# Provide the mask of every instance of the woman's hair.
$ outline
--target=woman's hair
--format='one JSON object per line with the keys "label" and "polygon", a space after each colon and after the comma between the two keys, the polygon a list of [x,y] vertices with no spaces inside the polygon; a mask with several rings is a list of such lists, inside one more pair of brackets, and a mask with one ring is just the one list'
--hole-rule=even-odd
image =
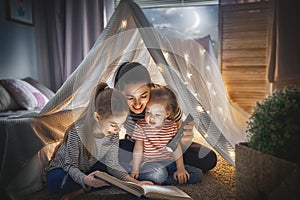
{"label": "woman's hair", "polygon": [[169,88],[166,86],[157,86],[153,88],[152,87],[150,94],[150,98],[149,102],[156,102],[163,105],[167,111],[170,111],[170,116],[168,116],[169,121],[170,120],[174,120],[175,115],[177,115],[179,108],[178,102],[177,101],[177,97],[175,93]]}
{"label": "woman's hair", "polygon": [[[81,130],[83,134],[80,135],[82,142],[85,146],[84,153],[90,158],[95,151],[95,145],[93,133],[95,126],[97,122],[94,118],[94,112],[96,112],[102,117],[100,118],[105,118],[113,116],[118,116],[121,114],[128,113],[129,111],[127,101],[124,95],[119,90],[111,88],[110,89],[106,83],[100,82],[95,88],[91,98],[87,107],[76,121],[72,123],[66,131],[62,142],[67,142],[68,134],[72,128],[76,128],[76,124],[84,125]],[[57,150],[60,145],[59,144],[53,154],[52,158],[53,158]]]}
{"label": "woman's hair", "polygon": [[123,90],[126,85],[128,84],[135,83],[139,83],[144,82],[150,85],[152,83],[149,72],[148,72],[147,68],[140,63],[136,62],[126,62],[122,64],[121,64],[119,68],[117,69],[114,82],[114,87],[118,89]]}

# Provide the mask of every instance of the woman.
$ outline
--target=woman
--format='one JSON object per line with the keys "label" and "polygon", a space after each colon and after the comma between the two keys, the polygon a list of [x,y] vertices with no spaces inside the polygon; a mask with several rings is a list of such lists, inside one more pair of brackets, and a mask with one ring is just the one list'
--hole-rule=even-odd
{"label": "woman", "polygon": [[[126,130],[126,138],[120,141],[120,147],[119,154],[120,162],[129,162],[132,158],[132,153],[127,152],[133,152],[134,143],[131,139],[132,134],[137,121],[145,117],[145,109],[150,97],[150,90],[155,86],[152,82],[148,71],[145,66],[137,62],[126,62],[121,65],[116,72],[114,83],[115,87],[116,88],[122,91],[126,98],[130,110],[130,114],[127,118],[124,125]],[[184,161],[187,165],[194,166],[201,169],[203,173],[204,173],[215,167],[217,162],[217,158],[215,152],[200,144],[192,142],[193,134],[192,130],[193,128],[193,122],[185,126],[184,136],[181,140],[182,149],[186,149],[183,156]],[[182,111],[179,109],[173,113],[175,113],[168,118],[178,123],[178,128],[181,123]],[[209,152],[203,157],[199,158],[199,154],[200,148],[204,152]]]}

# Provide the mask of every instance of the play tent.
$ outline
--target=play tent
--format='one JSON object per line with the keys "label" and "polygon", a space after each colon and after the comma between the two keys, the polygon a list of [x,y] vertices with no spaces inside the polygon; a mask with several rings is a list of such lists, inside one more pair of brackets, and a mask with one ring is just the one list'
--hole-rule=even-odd
{"label": "play tent", "polygon": [[123,0],[119,4],[106,27],[88,54],[79,66],[70,76],[45,107],[41,111],[35,121],[33,127],[37,134],[46,145],[62,139],[64,131],[69,124],[78,117],[91,98],[91,93],[98,82],[103,81],[111,84],[114,78],[114,73],[117,67],[124,62],[131,61],[139,62],[148,68],[153,82],[170,86],[176,92],[180,106],[185,116],[190,113],[196,121],[195,134],[201,134],[207,143],[229,162],[234,165],[234,145],[246,140],[245,126],[247,117],[229,102],[216,59],[209,45],[204,48],[200,43],[187,36],[173,30],[155,28],[149,23],[141,10],[133,1]]}

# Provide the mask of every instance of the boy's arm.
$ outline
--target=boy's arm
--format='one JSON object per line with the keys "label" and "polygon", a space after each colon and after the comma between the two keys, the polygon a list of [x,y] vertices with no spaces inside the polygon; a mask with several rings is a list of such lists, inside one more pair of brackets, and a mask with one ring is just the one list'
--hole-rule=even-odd
{"label": "boy's arm", "polygon": [[173,151],[173,156],[176,161],[177,170],[181,170],[185,169],[184,164],[182,153],[181,145],[178,145],[177,149],[176,149],[174,153]]}
{"label": "boy's arm", "polygon": [[139,140],[136,140],[135,143],[133,153],[132,170],[131,174],[134,178],[138,178],[139,171],[140,165],[142,161],[143,153],[143,141]]}
{"label": "boy's arm", "polygon": [[176,167],[177,169],[175,173],[174,174],[174,179],[178,181],[181,184],[185,184],[190,179],[190,175],[189,174],[186,170],[184,164],[182,153],[181,145],[179,145],[173,154],[173,155],[176,161]]}

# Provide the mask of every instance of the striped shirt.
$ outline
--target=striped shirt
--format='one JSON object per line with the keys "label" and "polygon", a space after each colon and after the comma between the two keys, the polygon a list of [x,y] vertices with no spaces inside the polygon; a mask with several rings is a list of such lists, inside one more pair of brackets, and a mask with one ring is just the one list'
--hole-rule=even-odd
{"label": "striped shirt", "polygon": [[[145,117],[145,111],[144,111],[140,114],[136,114],[131,111],[130,110],[130,114],[127,118],[125,122],[124,127],[126,129],[126,133],[130,136],[132,136],[135,126],[138,120],[144,119]],[[177,122],[181,120],[182,115],[182,111],[179,109],[175,115],[170,119],[168,120],[171,120],[177,123]]]}
{"label": "striped shirt", "polygon": [[118,134],[102,137],[104,138],[95,138],[95,143],[97,147],[97,152],[89,159],[84,151],[84,147],[80,137],[82,133],[82,126],[76,126],[69,130],[67,142],[63,142],[56,153],[54,159],[49,162],[48,171],[57,168],[61,168],[68,173],[75,182],[80,184],[85,190],[89,190],[91,188],[84,184],[84,180],[85,174],[98,160],[104,163],[107,167],[108,172],[114,176],[120,179],[124,178],[127,174],[124,168],[119,164],[118,159],[119,138]]}
{"label": "striped shirt", "polygon": [[137,122],[132,138],[134,140],[138,140],[143,141],[144,148],[143,153],[143,161],[146,162],[152,161],[151,162],[166,160],[174,160],[173,156],[174,155],[166,150],[166,146],[170,139],[172,139],[174,135],[175,135],[177,131],[177,127],[176,123],[169,120],[166,120],[163,126],[159,128],[150,127],[144,119],[142,119]]}

